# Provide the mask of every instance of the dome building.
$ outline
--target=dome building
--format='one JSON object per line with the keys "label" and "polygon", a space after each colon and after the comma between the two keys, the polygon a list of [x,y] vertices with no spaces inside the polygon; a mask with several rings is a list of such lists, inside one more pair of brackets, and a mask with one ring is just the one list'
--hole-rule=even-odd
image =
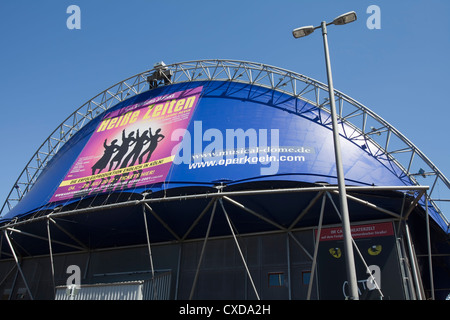
{"label": "dome building", "polygon": [[[0,291],[3,299],[158,299],[185,300],[189,299],[336,300],[349,298],[332,131],[327,86],[298,73],[258,63],[229,60],[199,60],[166,65],[162,62],[151,69],[117,83],[87,102],[61,123],[36,152],[15,183],[1,210]],[[360,299],[424,300],[445,298],[450,291],[449,266],[450,262],[449,225],[439,201],[450,191],[450,182],[424,154],[396,129],[371,110],[341,92],[336,91],[340,140]]]}

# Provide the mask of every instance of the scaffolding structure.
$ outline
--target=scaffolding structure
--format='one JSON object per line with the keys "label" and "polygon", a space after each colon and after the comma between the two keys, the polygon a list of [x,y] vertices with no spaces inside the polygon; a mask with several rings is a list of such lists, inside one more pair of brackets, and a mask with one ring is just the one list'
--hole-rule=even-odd
{"label": "scaffolding structure", "polygon": [[[339,218],[339,210],[332,196],[338,193],[338,186],[317,186],[317,187],[252,190],[226,192],[219,188],[216,193],[210,193],[175,196],[147,199],[144,195],[141,200],[136,200],[65,211],[53,212],[30,219],[10,223],[2,226],[2,239],[6,240],[12,253],[2,252],[2,256],[13,256],[17,269],[25,284],[29,298],[34,299],[21,266],[17,252],[18,248],[13,245],[12,238],[16,235],[42,241],[48,243],[48,256],[51,262],[52,274],[54,278],[53,253],[52,245],[64,246],[68,252],[89,252],[90,248],[87,244],[77,238],[73,231],[69,231],[62,225],[67,217],[94,214],[119,208],[141,208],[143,217],[142,224],[145,232],[149,257],[149,266],[153,276],[155,271],[152,255],[152,247],[147,216],[151,216],[161,224],[173,237],[173,241],[181,244],[187,241],[194,241],[189,235],[202,219],[208,220],[208,225],[205,236],[194,240],[203,242],[202,251],[199,259],[196,273],[189,298],[193,298],[205,248],[210,238],[211,225],[219,206],[226,219],[230,234],[233,238],[242,260],[256,296],[259,300],[258,289],[255,285],[236,236],[239,228],[239,221],[231,220],[224,203],[239,210],[271,226],[268,231],[261,231],[261,234],[281,233],[285,234],[303,251],[310,257],[312,265],[312,278],[307,292],[310,300],[315,268],[317,263],[317,252],[320,242],[316,239],[314,253],[306,250],[293,234],[300,224],[303,218],[311,212],[314,206],[319,205],[320,213],[317,228],[319,237],[323,222],[326,198],[332,204],[326,210],[332,210]],[[417,259],[409,233],[406,221],[429,188],[425,186],[407,187],[403,186],[393,186],[389,187],[347,187],[349,202],[358,204],[368,209],[376,211],[386,217],[380,221],[392,221],[398,225],[398,234],[404,234],[409,252],[408,261],[412,271],[410,278],[415,285],[408,289],[411,299],[424,299],[425,295],[421,278],[418,272]],[[240,199],[246,197],[279,194],[309,194],[313,196],[308,203],[288,225],[278,223],[275,219],[268,218],[266,214],[258,211],[248,206]],[[153,205],[158,203],[188,201],[198,199],[207,200],[206,204],[184,234],[178,234],[164,218],[164,214],[154,209]],[[419,193],[416,197],[404,198],[400,212],[395,212],[357,195],[384,192],[412,192]],[[61,231],[68,236],[64,241],[52,237],[52,229]],[[428,259],[430,271],[430,283],[433,284],[431,247],[428,246]],[[40,233],[35,226],[34,233],[27,232],[25,226],[30,225],[41,225]],[[426,231],[428,242],[430,238],[430,225],[427,217]],[[363,258],[354,241],[355,251]],[[152,289],[157,299],[157,288]],[[384,296],[380,289],[380,297]],[[206,218],[210,211],[210,217]]]}

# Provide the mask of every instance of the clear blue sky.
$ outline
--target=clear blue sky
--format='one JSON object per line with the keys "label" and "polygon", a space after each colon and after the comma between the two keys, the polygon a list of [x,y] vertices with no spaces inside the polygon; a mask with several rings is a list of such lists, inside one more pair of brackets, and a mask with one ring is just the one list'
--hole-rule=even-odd
{"label": "clear blue sky", "polygon": [[[335,88],[354,98],[377,113],[411,140],[446,176],[450,176],[449,120],[450,106],[448,101],[450,64],[450,0],[404,0],[400,1],[360,0],[337,1],[333,0],[238,0],[217,1],[209,0],[131,0],[127,1],[107,0],[27,0],[0,0],[0,99],[1,119],[0,125],[1,145],[0,168],[1,172],[0,195],[1,206],[21,171],[38,147],[61,122],[78,107],[106,88],[128,77],[151,68],[156,61],[164,60],[167,64],[191,60],[223,58],[259,62],[298,72],[325,83],[326,79],[321,35],[317,34],[296,41],[291,34],[292,29],[305,25],[317,25],[323,20],[330,21],[340,14],[354,10],[358,15],[358,21],[342,27],[333,26],[329,28],[329,37]],[[73,4],[81,8],[81,30],[70,30],[66,27],[67,7]],[[377,5],[381,10],[381,29],[369,30],[365,24],[370,15],[366,11],[369,5]]]}

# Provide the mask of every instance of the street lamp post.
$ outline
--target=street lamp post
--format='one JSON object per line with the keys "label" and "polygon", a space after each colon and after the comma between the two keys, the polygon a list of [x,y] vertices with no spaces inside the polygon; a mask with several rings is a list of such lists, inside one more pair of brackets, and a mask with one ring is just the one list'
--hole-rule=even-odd
{"label": "street lamp post", "polygon": [[338,17],[328,24],[324,20],[319,27],[307,26],[299,28],[293,30],[293,37],[298,38],[303,37],[313,33],[316,28],[321,28],[323,37],[329,94],[330,106],[335,154],[336,169],[337,173],[339,195],[340,199],[340,207],[342,223],[344,246],[346,265],[347,275],[350,291],[350,299],[355,300],[359,300],[356,272],[353,250],[350,223],[347,200],[340,144],[335,102],[334,92],[327,37],[327,25],[333,24],[338,25],[346,24],[356,20],[356,13],[352,11]]}

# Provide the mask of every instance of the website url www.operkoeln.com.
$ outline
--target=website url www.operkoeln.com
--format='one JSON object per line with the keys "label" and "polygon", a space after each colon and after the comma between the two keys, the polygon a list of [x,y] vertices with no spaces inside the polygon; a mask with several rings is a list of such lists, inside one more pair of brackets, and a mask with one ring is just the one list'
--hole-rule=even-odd
{"label": "website url www.operkoeln.com", "polygon": [[216,160],[206,160],[195,162],[189,165],[189,169],[195,169],[208,167],[221,166],[225,166],[237,164],[255,164],[259,163],[263,164],[267,164],[271,162],[305,162],[305,156],[291,155],[283,155],[281,156],[245,156],[237,158],[231,158]]}

